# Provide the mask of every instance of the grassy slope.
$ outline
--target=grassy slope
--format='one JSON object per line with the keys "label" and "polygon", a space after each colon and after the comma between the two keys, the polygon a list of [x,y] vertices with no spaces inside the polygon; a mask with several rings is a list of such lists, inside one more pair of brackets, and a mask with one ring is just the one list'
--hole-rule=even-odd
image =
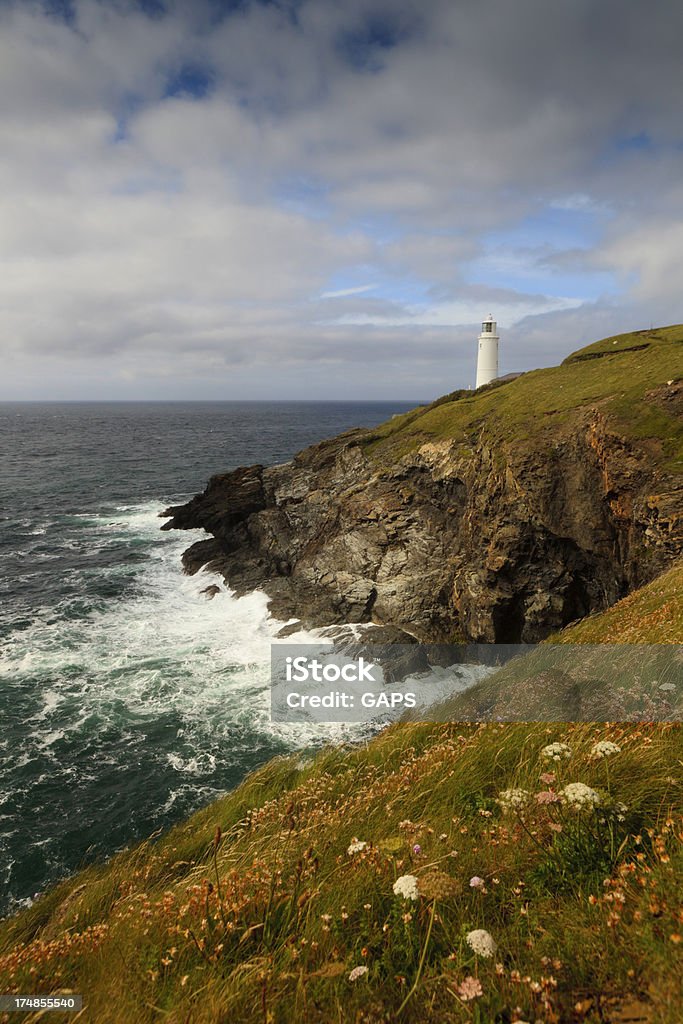
{"label": "grassy slope", "polygon": [[[678,726],[508,725],[407,724],[389,729],[365,747],[324,751],[306,763],[297,756],[274,760],[229,794],[158,840],[127,851],[66,881],[16,917],[0,924],[0,991],[46,992],[62,988],[84,993],[87,1007],[80,1020],[101,1022],[346,1021],[617,1021],[619,1000],[633,998],[644,1021],[678,1022],[682,973],[673,967],[681,936],[683,734]],[[371,445],[378,458],[394,457],[431,436],[468,436],[486,420],[486,431],[501,437],[556,430],[580,403],[600,404],[605,414],[634,433],[659,439],[658,455],[671,466],[680,456],[681,426],[642,399],[648,389],[680,375],[682,326],[599,343],[578,356],[605,349],[610,355],[525,375],[513,383],[417,411],[381,427]],[[681,570],[679,566],[637,595],[569,630],[560,640],[662,642],[681,640]],[[522,815],[504,814],[496,798],[504,788],[547,789],[539,774],[556,770],[557,786],[580,780],[628,807],[624,820],[608,812],[607,822],[535,802]],[[472,928],[489,929],[499,946],[495,959],[476,958],[463,937]],[[404,873],[416,874],[422,894],[414,904],[393,895],[393,881]],[[558,739],[571,745],[572,759],[557,765],[542,760],[542,746]],[[590,754],[595,739],[612,738],[623,749],[606,763]],[[484,994],[465,1003],[457,989],[467,976],[479,978]],[[354,837],[368,844],[360,853],[346,852]],[[367,975],[350,983],[349,971],[367,965]],[[485,879],[485,892],[468,886],[472,875]],[[650,340],[647,350],[622,351]]]}
{"label": "grassy slope", "polygon": [[655,439],[658,443],[654,457],[661,460],[670,470],[683,471],[683,422],[645,399],[648,391],[683,376],[683,324],[607,338],[572,355],[559,366],[530,372],[504,385],[493,385],[475,392],[457,392],[430,405],[391,420],[376,430],[367,444],[369,452],[378,462],[392,461],[429,440],[452,438],[460,440],[465,453],[470,445],[487,438],[501,445],[551,442],[564,430],[570,427],[582,409],[597,406],[616,431],[634,438]]}
{"label": "grassy slope", "polygon": [[[85,1021],[370,1021],[618,1020],[618,1004],[628,996],[646,1021],[679,1021],[682,973],[672,969],[680,947],[683,874],[682,790],[683,734],[677,725],[412,725],[392,727],[363,748],[326,750],[305,763],[297,756],[274,760],[231,793],[151,845],[146,844],[76,876],[0,927],[0,991],[48,991],[62,986],[86,994]],[[629,807],[624,819],[601,826],[595,817],[535,803],[521,816],[503,813],[495,798],[504,789],[521,786],[533,793],[549,788],[538,775],[556,770],[557,786],[579,780]],[[633,638],[633,605],[640,600],[651,614],[681,600],[680,568],[626,602],[625,628]],[[473,928],[487,928],[499,945],[493,961],[474,956],[463,936]],[[590,641],[618,636],[620,607],[590,620]],[[393,895],[393,881],[405,872],[417,875],[423,894],[414,904]],[[541,748],[557,739],[571,744],[572,760],[556,764],[542,760]],[[592,743],[609,737],[623,748],[607,762],[591,755]],[[457,990],[467,976],[478,978],[484,995],[464,1003]],[[350,983],[348,974],[355,965],[368,966],[368,975]],[[369,844],[360,854],[346,853],[354,837]],[[474,874],[484,879],[486,892],[468,886]]]}
{"label": "grassy slope", "polygon": [[[587,618],[557,634],[519,661],[514,661],[465,692],[452,698],[432,714],[440,721],[489,720],[623,720],[650,716],[654,719],[677,718],[683,713],[683,684],[679,654],[669,646],[683,644],[683,562],[678,562],[670,570],[604,612]],[[560,645],[596,645],[584,654],[574,649],[565,656]],[[662,694],[660,685],[674,682],[675,691]],[[630,681],[628,696],[621,693],[623,681]],[[632,645],[642,645],[634,653]]]}
{"label": "grassy slope", "polygon": [[548,642],[575,643],[644,643],[663,644],[683,642],[683,562],[679,562],[668,571],[638,591],[634,592],[600,615],[590,616],[567,628],[560,634],[550,638]]}

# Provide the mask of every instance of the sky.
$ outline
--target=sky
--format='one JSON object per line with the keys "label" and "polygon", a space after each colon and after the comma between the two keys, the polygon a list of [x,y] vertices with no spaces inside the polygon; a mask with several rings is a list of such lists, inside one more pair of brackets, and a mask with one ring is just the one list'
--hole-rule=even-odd
{"label": "sky", "polygon": [[284,0],[0,0],[0,399],[428,399],[474,382],[479,322],[491,312],[499,324],[501,373],[555,364],[572,351],[610,333],[683,321],[683,185],[683,5],[658,0]]}

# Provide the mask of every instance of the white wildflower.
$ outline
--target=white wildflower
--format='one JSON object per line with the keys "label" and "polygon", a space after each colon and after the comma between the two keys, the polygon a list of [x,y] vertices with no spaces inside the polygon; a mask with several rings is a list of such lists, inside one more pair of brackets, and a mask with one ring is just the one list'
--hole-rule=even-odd
{"label": "white wildflower", "polygon": [[364,965],[359,965],[352,969],[348,976],[349,982],[354,982],[364,975],[368,973],[368,967]]}
{"label": "white wildflower", "polygon": [[348,855],[353,855],[362,852],[368,845],[366,841],[361,841],[354,837],[352,841],[347,850]]}
{"label": "white wildflower", "polygon": [[593,808],[599,805],[601,801],[600,796],[595,790],[583,783],[577,782],[566,785],[560,793],[566,803],[577,809],[588,809]]}
{"label": "white wildflower", "polygon": [[541,751],[541,756],[546,759],[557,761],[571,758],[572,754],[571,748],[568,744],[560,742],[554,742],[544,747]]}
{"label": "white wildflower", "polygon": [[418,885],[418,880],[416,876],[408,874],[399,877],[393,885],[393,890],[394,894],[413,901],[418,899],[420,895]]}
{"label": "white wildflower", "polygon": [[466,941],[471,948],[476,954],[486,958],[491,958],[495,955],[497,948],[497,944],[489,932],[483,929],[477,929],[470,932],[466,935]]}
{"label": "white wildflower", "polygon": [[521,788],[512,788],[503,791],[499,794],[498,801],[504,811],[515,810],[520,809],[528,804],[531,798],[531,794],[526,790]]}
{"label": "white wildflower", "polygon": [[592,754],[597,757],[604,758],[621,752],[621,747],[614,742],[605,740],[597,742],[592,746]]}

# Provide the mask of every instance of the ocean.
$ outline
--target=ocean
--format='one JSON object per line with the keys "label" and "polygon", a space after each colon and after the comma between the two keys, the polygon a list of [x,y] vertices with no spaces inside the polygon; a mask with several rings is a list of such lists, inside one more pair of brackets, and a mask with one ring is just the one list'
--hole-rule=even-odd
{"label": "ocean", "polygon": [[14,910],[63,875],[173,823],[239,783],[247,773],[274,756],[344,735],[345,726],[275,726],[268,719],[269,647],[280,625],[269,618],[264,595],[257,592],[238,599],[226,592],[210,602],[199,593],[208,578],[184,576],[179,556],[202,532],[160,532],[159,511],[202,490],[209,476],[241,465],[282,463],[303,447],[354,426],[372,426],[411,407],[405,403],[234,402],[0,403],[0,914]]}

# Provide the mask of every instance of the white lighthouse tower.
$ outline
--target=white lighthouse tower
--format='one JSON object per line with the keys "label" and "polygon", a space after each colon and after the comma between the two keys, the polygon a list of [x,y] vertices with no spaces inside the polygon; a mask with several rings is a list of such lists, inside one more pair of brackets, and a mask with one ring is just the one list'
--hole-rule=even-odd
{"label": "white lighthouse tower", "polygon": [[476,381],[476,389],[498,377],[498,349],[499,337],[496,331],[497,325],[490,314],[482,323],[482,328],[478,341],[478,351]]}

